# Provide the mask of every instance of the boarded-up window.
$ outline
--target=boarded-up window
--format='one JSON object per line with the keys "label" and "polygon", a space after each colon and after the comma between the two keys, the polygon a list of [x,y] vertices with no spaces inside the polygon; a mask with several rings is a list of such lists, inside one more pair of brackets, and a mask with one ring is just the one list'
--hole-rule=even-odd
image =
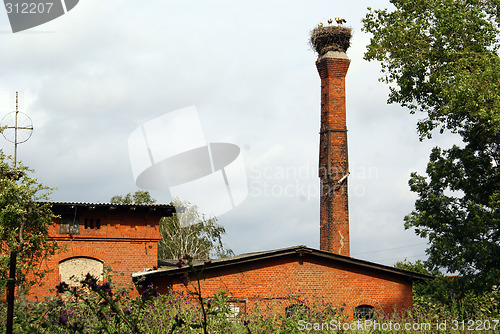
{"label": "boarded-up window", "polygon": [[87,257],[76,257],[64,260],[59,263],[59,268],[60,280],[72,286],[80,285],[80,281],[82,281],[88,273],[102,281],[103,275],[103,262],[99,260]]}
{"label": "boarded-up window", "polygon": [[244,299],[236,299],[230,298],[228,301],[229,310],[228,318],[231,320],[245,319],[246,313],[246,300]]}
{"label": "boarded-up window", "polygon": [[60,221],[60,233],[63,234],[79,234],[79,224],[78,217],[75,215],[62,215]]}
{"label": "boarded-up window", "polygon": [[354,318],[365,320],[372,319],[374,315],[374,307],[370,305],[359,305],[361,306],[357,306],[354,310]]}

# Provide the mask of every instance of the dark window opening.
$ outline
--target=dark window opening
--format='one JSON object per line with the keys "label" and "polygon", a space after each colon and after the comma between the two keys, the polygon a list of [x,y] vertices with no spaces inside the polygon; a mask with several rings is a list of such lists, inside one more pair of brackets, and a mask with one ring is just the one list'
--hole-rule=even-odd
{"label": "dark window opening", "polygon": [[84,222],[85,229],[100,229],[101,225],[100,219],[98,218],[86,218],[85,217]]}
{"label": "dark window opening", "polygon": [[369,305],[359,305],[361,306],[357,306],[354,310],[354,318],[362,320],[368,320],[373,318],[374,316],[374,307]]}
{"label": "dark window opening", "polygon": [[205,298],[206,302],[211,305],[209,307],[215,307],[219,311],[224,314],[226,319],[230,321],[238,321],[246,320],[247,309],[246,305],[247,303],[247,299],[231,298],[223,299],[224,303],[220,304],[220,303],[216,298],[212,298],[208,297],[210,298]]}
{"label": "dark window opening", "polygon": [[309,307],[303,304],[294,304],[287,306],[285,309],[285,314],[286,318],[291,318],[291,317],[299,319],[303,319],[302,318],[309,313]]}
{"label": "dark window opening", "polygon": [[73,215],[62,215],[60,219],[60,234],[79,234],[79,221],[77,216]]}

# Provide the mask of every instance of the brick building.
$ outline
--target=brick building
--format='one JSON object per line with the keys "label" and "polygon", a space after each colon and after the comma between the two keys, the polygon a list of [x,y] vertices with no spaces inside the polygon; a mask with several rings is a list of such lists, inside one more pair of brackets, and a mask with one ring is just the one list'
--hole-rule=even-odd
{"label": "brick building", "polygon": [[[193,267],[196,272],[201,272],[201,289],[203,297],[210,297],[222,290],[241,308],[251,309],[255,304],[265,302],[273,306],[278,313],[285,312],[287,306],[304,302],[318,300],[336,307],[344,307],[345,312],[352,317],[357,310],[363,313],[363,309],[375,307],[390,312],[395,309],[406,309],[412,305],[412,281],[429,279],[428,276],[310,248],[303,246],[297,246],[283,249],[246,254],[212,261],[208,263],[195,262]],[[160,293],[167,293],[169,289],[182,291],[186,289],[182,275],[192,271],[189,267],[178,268],[173,261],[159,261],[160,268],[132,274],[133,278],[158,287]],[[191,275],[190,281],[196,280],[195,275]]]}
{"label": "brick building", "polygon": [[[113,271],[125,274],[113,279],[117,282],[123,284],[131,284],[131,273],[157,266],[157,249],[160,238],[159,227],[159,221],[161,217],[171,216],[176,209],[169,205],[127,205],[80,203],[58,203],[52,203],[52,209],[55,214],[60,216],[49,229],[50,238],[58,243],[62,251],[41,264],[42,268],[52,270],[44,279],[44,285],[31,287],[29,297],[42,297],[51,295],[48,289],[54,289],[57,284],[62,281],[74,284],[88,272],[101,278],[104,267],[111,267]],[[70,279],[73,275],[77,279]]]}
{"label": "brick building", "polygon": [[[349,46],[351,29],[334,26],[321,27],[314,29],[310,40],[318,54],[316,65],[321,81],[321,115],[319,152],[320,204],[320,250],[299,246],[277,250],[246,254],[213,261],[209,264],[196,263],[195,270],[204,268],[201,283],[202,296],[209,297],[222,290],[240,304],[251,307],[258,301],[282,301],[286,303],[272,303],[283,310],[291,297],[299,301],[318,299],[335,307],[344,306],[346,314],[352,316],[375,307],[388,311],[409,308],[412,304],[412,283],[416,280],[425,280],[431,277],[348,257],[350,253],[349,219],[347,182],[349,173],[347,141],[345,76],[351,63],[345,52]],[[132,274],[135,280],[142,279],[158,287],[164,294],[168,289],[179,290],[186,289],[180,276],[187,272],[188,268],[178,268],[174,266],[175,261],[159,261],[159,269]]]}

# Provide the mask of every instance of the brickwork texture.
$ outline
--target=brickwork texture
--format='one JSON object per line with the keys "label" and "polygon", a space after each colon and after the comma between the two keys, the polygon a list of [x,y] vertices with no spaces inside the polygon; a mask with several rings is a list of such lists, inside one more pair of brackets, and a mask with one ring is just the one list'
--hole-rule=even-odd
{"label": "brickwork texture", "polygon": [[345,77],[350,63],[349,59],[326,55],[319,59],[316,64],[321,80],[321,118],[319,164],[319,173],[321,189],[320,200],[320,249],[326,251],[346,256],[350,256],[349,229],[348,193],[347,175],[349,171],[348,164],[345,83]]}
{"label": "brickwork texture", "polygon": [[[287,304],[307,301],[311,302],[315,300],[330,304],[335,307],[342,307],[348,316],[353,317],[354,308],[361,305],[368,305],[391,312],[396,308],[400,310],[408,308],[412,305],[412,283],[403,277],[365,268],[361,268],[314,257],[303,255],[302,257],[292,256],[273,259],[251,263],[245,263],[207,271],[202,273],[201,288],[203,297],[210,297],[221,291],[225,291],[227,295],[233,298],[247,301],[247,308],[251,309],[258,303],[269,303],[276,305],[273,301],[284,301],[279,304],[280,309],[272,310],[279,313],[283,312]],[[169,289],[180,291],[194,288],[189,284],[185,285],[179,275],[165,277],[156,277],[151,279],[151,283],[159,287],[161,293],[168,293]],[[190,280],[196,285],[196,279],[193,275]]]}
{"label": "brickwork texture", "polygon": [[[79,208],[76,217],[79,233],[75,234],[61,233],[61,220],[57,218],[49,230],[51,239],[56,241],[61,248],[61,252],[41,263],[41,268],[52,270],[44,279],[41,286],[34,286],[28,295],[29,299],[42,298],[54,294],[49,291],[60,283],[59,264],[68,259],[79,257],[86,257],[101,261],[104,267],[110,267],[112,271],[123,275],[113,276],[114,281],[125,286],[132,284],[131,273],[140,271],[157,266],[157,246],[160,239],[159,226],[160,216],[153,213],[128,211],[124,212],[115,212],[106,210]],[[85,228],[85,219],[95,221],[99,219],[100,224],[99,228]]]}

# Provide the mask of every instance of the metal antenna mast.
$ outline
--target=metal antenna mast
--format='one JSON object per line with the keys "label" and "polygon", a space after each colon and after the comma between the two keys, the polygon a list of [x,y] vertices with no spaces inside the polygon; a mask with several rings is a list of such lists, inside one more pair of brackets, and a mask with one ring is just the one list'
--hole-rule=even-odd
{"label": "metal antenna mast", "polygon": [[19,114],[18,105],[18,93],[16,90],[16,101],[15,118],[15,122],[14,131],[15,135],[14,144],[14,167],[16,167],[17,161],[17,147],[18,143],[17,140],[18,122],[18,112]]}
{"label": "metal antenna mast", "polygon": [[[2,133],[5,139],[14,143],[14,170],[16,169],[17,163],[17,145],[26,141],[32,136],[33,126],[31,119],[26,114],[19,112],[18,93],[16,90],[16,107],[15,111],[8,114],[3,118],[0,124],[0,127],[5,127]],[[7,310],[6,333],[9,334],[13,333],[14,307],[16,274],[17,250],[13,250],[10,254],[10,264],[9,277],[7,280]]]}
{"label": "metal antenna mast", "polygon": [[32,120],[26,114],[19,111],[18,93],[16,90],[16,107],[15,111],[8,114],[2,119],[0,126],[7,126],[2,133],[5,139],[15,144],[14,145],[14,169],[17,165],[17,148],[18,144],[26,142],[30,138],[32,134],[33,128]]}

